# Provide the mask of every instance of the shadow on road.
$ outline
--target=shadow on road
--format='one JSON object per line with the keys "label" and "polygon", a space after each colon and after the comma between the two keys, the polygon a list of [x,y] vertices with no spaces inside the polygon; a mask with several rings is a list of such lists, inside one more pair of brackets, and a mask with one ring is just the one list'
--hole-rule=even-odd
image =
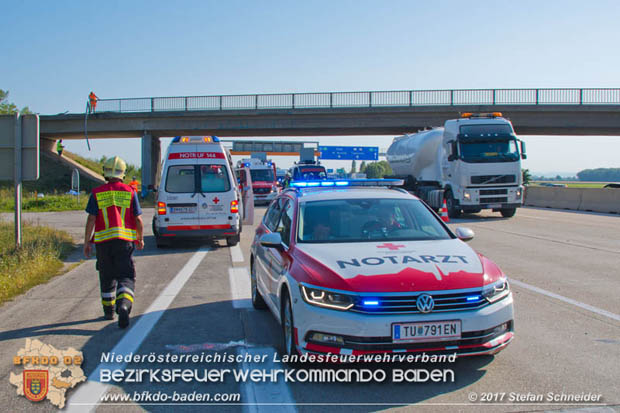
{"label": "shadow on road", "polygon": [[[269,312],[233,308],[231,301],[220,301],[209,303],[168,309],[135,353],[139,355],[195,355],[199,357],[218,355],[225,361],[169,362],[147,362],[129,363],[124,369],[196,369],[201,377],[205,370],[229,370],[223,381],[205,382],[185,382],[180,379],[173,383],[151,381],[146,374],[142,382],[132,383],[112,383],[125,393],[135,395],[155,394],[166,395],[198,393],[244,393],[244,384],[236,380],[231,370],[294,369],[326,369],[330,370],[355,369],[384,370],[387,380],[380,382],[289,382],[288,386],[299,411],[333,411],[342,409],[342,404],[356,403],[347,407],[347,411],[368,412],[417,403],[464,388],[481,379],[487,373],[485,368],[494,357],[477,357],[460,359],[453,363],[434,364],[430,363],[401,363],[391,364],[381,363],[321,365],[313,364],[278,364],[258,363],[244,364],[225,359],[234,356],[242,349],[259,351],[267,355],[267,361],[272,361],[281,339],[280,327]],[[90,339],[82,349],[85,357],[83,368],[87,376],[91,374],[100,362],[103,354],[111,351],[124,334],[132,334],[136,332],[119,330],[116,324],[112,322]],[[450,369],[454,371],[454,382],[438,383],[395,382],[391,379],[393,371],[398,369]],[[179,405],[174,406],[174,410],[191,411],[241,411],[242,405]],[[141,404],[147,411],[164,412],[170,411],[171,406],[154,404],[152,400]],[[257,392],[274,392],[274,387],[264,383],[252,384]],[[132,317],[132,325],[136,325],[140,317]],[[278,394],[272,395],[272,400],[278,400]]]}

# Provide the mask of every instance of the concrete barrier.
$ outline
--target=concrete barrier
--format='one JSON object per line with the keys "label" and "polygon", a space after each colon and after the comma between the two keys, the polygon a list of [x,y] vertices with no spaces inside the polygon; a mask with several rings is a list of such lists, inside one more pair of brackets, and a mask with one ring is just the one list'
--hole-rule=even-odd
{"label": "concrete barrier", "polygon": [[572,188],[544,187],[526,186],[524,205],[530,206],[587,211],[610,213],[620,213],[620,189],[598,188]]}
{"label": "concrete barrier", "polygon": [[580,206],[580,210],[587,211],[591,211],[609,213],[620,213],[620,189],[610,188],[594,189],[588,188],[584,190],[582,201]]}

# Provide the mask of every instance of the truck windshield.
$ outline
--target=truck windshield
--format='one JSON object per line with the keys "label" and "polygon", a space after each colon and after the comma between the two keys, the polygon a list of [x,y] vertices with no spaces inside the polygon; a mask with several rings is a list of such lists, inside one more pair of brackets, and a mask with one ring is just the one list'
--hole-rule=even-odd
{"label": "truck windshield", "polygon": [[253,182],[262,181],[272,182],[276,179],[274,179],[274,174],[272,169],[252,169],[250,170],[251,174],[251,177]]}
{"label": "truck windshield", "polygon": [[519,160],[519,153],[516,141],[515,139],[500,139],[486,140],[482,138],[476,139],[460,139],[460,157],[463,161],[473,163],[502,162],[513,162]]}
{"label": "truck windshield", "polygon": [[298,230],[298,243],[344,243],[374,241],[439,240],[452,238],[428,209],[418,200],[392,199],[344,199],[324,201],[313,201],[300,203]]}
{"label": "truck windshield", "polygon": [[295,178],[296,179],[308,180],[317,179],[326,179],[326,173],[324,167],[299,167],[299,177]]}

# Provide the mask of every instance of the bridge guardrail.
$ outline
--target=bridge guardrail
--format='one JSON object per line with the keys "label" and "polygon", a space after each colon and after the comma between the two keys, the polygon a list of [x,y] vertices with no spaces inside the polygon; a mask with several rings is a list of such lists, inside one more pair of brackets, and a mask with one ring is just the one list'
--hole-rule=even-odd
{"label": "bridge guardrail", "polygon": [[300,93],[196,96],[160,97],[105,99],[98,99],[96,112],[143,112],[176,111],[289,109],[306,108],[345,108],[368,107],[483,105],[540,105],[559,104],[586,105],[609,104],[620,104],[620,88],[540,88],[536,89],[472,89],[376,91]]}

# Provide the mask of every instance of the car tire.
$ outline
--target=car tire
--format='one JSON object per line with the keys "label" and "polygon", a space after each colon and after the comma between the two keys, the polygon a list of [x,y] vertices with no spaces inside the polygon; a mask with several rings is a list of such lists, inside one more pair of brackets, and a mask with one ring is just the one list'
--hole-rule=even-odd
{"label": "car tire", "polygon": [[445,196],[447,208],[449,218],[459,218],[461,215],[461,210],[455,198],[454,198],[451,190],[447,190],[449,191],[446,191]]}
{"label": "car tire", "polygon": [[290,297],[287,291],[284,293],[281,317],[282,333],[283,338],[282,345],[282,353],[290,356],[299,354],[295,342],[295,334],[294,319]]}
{"label": "car tire", "polygon": [[502,217],[507,218],[513,217],[516,213],[516,208],[502,208],[501,210],[500,208],[500,212],[502,216]]}
{"label": "car tire", "polygon": [[240,234],[235,235],[230,237],[226,237],[226,242],[228,247],[232,247],[238,244],[240,240]]}
{"label": "car tire", "polygon": [[256,269],[252,258],[250,269],[251,293],[252,304],[255,309],[263,310],[267,308],[266,304],[262,296],[257,287]]}

